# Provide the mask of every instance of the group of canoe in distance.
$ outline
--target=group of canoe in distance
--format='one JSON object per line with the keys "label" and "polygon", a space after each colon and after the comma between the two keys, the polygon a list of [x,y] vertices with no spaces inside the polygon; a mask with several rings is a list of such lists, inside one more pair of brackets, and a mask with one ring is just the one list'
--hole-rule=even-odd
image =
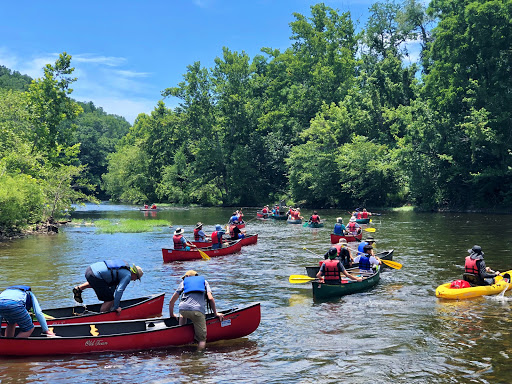
{"label": "group of canoe in distance", "polygon": [[[230,235],[237,238],[226,240],[222,237],[225,233],[219,225],[216,226],[216,230],[211,234],[209,238],[198,239],[197,234],[198,224],[200,224],[202,229],[202,223],[197,223],[194,233],[194,241],[186,240],[186,244],[191,245],[186,247],[177,249],[175,240],[173,238],[174,248],[162,248],[162,256],[165,263],[177,261],[185,261],[201,259],[208,260],[212,257],[223,256],[240,252],[242,247],[245,246],[256,244],[258,239],[258,234],[246,234],[239,231],[246,227],[244,222],[241,223],[233,223],[229,224],[224,228],[229,229]],[[216,238],[220,237],[221,240],[216,243],[213,240],[212,235]],[[237,227],[239,235],[235,235],[233,229]],[[221,231],[222,235],[218,235]]]}
{"label": "group of canoe in distance", "polygon": [[[152,296],[120,301],[121,313],[114,312],[100,312],[101,304],[53,309],[43,309],[48,326],[57,337],[48,337],[42,333],[41,327],[35,322],[35,329],[29,338],[1,338],[0,356],[28,356],[61,355],[132,351],[162,349],[194,343],[194,329],[192,324],[179,325],[175,317],[161,317],[165,293]],[[233,339],[247,336],[258,328],[261,316],[260,303],[255,303],[246,306],[222,311],[224,317],[222,321],[211,313],[206,315],[208,342]]]}

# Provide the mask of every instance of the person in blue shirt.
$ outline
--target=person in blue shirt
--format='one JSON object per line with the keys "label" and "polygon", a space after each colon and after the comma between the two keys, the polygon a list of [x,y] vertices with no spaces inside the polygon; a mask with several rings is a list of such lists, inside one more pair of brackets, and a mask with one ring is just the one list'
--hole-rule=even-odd
{"label": "person in blue shirt", "polygon": [[334,226],[333,233],[336,235],[342,235],[344,234],[345,226],[343,223],[343,219],[340,217],[339,217],[336,219],[337,221]]}
{"label": "person in blue shirt", "polygon": [[364,250],[364,246],[369,245],[371,245],[375,250],[375,241],[373,237],[372,236],[368,236],[367,238],[359,243],[357,251],[357,256],[359,256],[365,253]]}
{"label": "person in blue shirt", "polygon": [[41,326],[43,333],[49,336],[56,336],[53,332],[49,330],[45,317],[40,307],[36,297],[29,286],[18,285],[9,287],[0,294],[0,323],[5,319],[7,323],[5,333],[5,337],[14,337],[17,323],[19,329],[18,338],[25,338],[30,336],[33,332],[34,326],[28,310],[33,309],[35,315]]}
{"label": "person in blue shirt", "polygon": [[121,260],[107,260],[92,264],[86,269],[85,276],[87,282],[73,288],[74,297],[77,302],[82,303],[81,293],[88,288],[93,288],[99,300],[104,302],[100,309],[101,312],[114,311],[121,314],[120,302],[125,289],[130,282],[136,280],[140,280],[143,274],[142,269],[134,264],[130,265]]}

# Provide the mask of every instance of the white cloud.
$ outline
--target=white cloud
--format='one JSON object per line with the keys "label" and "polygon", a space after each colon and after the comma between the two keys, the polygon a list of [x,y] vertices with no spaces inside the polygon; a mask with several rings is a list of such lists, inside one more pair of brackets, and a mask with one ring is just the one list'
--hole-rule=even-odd
{"label": "white cloud", "polygon": [[73,56],[73,62],[81,63],[96,64],[100,64],[105,65],[111,67],[116,67],[121,65],[127,60],[121,57],[103,56],[96,56],[93,54],[77,54]]}
{"label": "white cloud", "polygon": [[[122,57],[104,56],[89,53],[81,54],[69,54],[72,56],[71,65],[76,68],[72,76],[77,77],[77,81],[72,86],[73,92],[70,96],[76,100],[87,102],[92,101],[97,107],[101,107],[107,112],[125,117],[132,124],[139,113],[150,113],[161,98],[160,90],[150,83],[151,73],[125,69],[121,66],[128,64],[126,59]],[[43,67],[47,64],[53,64],[60,54],[55,53],[48,53],[35,57],[25,58],[13,53],[9,49],[0,47],[0,64],[8,68],[30,76],[35,79],[43,76]]]}
{"label": "white cloud", "polygon": [[150,73],[144,72],[139,72],[127,70],[119,70],[114,72],[118,74],[121,76],[132,78],[141,77],[147,77],[151,74]]}

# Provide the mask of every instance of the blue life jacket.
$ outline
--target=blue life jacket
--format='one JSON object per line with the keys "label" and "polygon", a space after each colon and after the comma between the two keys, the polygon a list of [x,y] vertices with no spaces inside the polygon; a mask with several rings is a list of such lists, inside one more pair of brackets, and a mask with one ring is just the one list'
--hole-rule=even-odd
{"label": "blue life jacket", "polygon": [[184,293],[197,292],[205,292],[206,290],[205,282],[205,278],[202,276],[189,276],[184,279]]}
{"label": "blue life jacket", "polygon": [[[109,270],[110,270],[112,280],[112,284],[117,283],[119,282],[119,278],[118,275],[117,270],[122,269],[126,269],[130,270],[130,268],[128,264],[122,260],[117,259],[115,260],[104,260],[104,262]],[[114,270],[116,270],[116,277],[114,277]]]}
{"label": "blue life jacket", "polygon": [[334,226],[334,234],[337,235],[342,235],[342,227],[340,223],[336,223]]}
{"label": "blue life jacket", "polygon": [[17,289],[22,291],[26,293],[26,299],[25,306],[27,310],[29,310],[33,307],[32,298],[31,294],[28,292],[31,292],[31,288],[30,286],[20,285],[15,285],[7,288],[5,289]]}
{"label": "blue life jacket", "polygon": [[370,259],[371,256],[367,255],[361,255],[360,259],[359,260],[359,269],[364,270],[371,270],[371,266]]}

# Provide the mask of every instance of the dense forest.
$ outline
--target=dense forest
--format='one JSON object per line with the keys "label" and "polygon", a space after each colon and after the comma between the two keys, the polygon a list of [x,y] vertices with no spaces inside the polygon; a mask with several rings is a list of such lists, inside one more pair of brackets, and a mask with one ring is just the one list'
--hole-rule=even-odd
{"label": "dense forest", "polygon": [[[0,144],[1,160],[0,213],[5,227],[5,217],[16,217],[16,225],[56,216],[74,200],[93,196],[127,202],[160,202],[186,204],[249,206],[281,200],[314,207],[395,206],[410,204],[422,209],[510,209],[512,205],[512,64],[512,0],[433,0],[426,8],[421,1],[407,0],[402,3],[391,1],[374,3],[364,26],[358,27],[349,14],[320,3],[311,7],[311,15],[295,14],[290,26],[290,47],[284,50],[261,48],[261,54],[251,58],[244,52],[235,52],[226,47],[210,69],[197,62],[189,64],[180,83],[162,90],[162,99],[150,114],[140,114],[132,126],[118,116],[108,115],[92,104],[79,104],[70,98],[72,79],[71,57],[64,52],[54,65],[46,65],[44,78],[34,80],[0,67]],[[180,104],[172,109],[164,105],[168,97],[178,98]],[[413,45],[420,47],[419,58],[412,57],[410,50]]]}

